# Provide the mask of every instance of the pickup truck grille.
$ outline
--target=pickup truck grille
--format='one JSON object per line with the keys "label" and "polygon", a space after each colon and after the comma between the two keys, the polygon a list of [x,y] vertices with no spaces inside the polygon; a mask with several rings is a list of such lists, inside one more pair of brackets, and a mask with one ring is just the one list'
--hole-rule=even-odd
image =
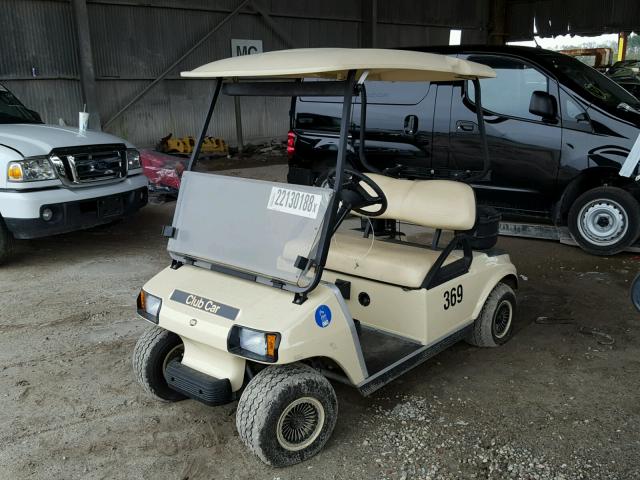
{"label": "pickup truck grille", "polygon": [[103,183],[108,183],[123,180],[127,175],[126,145],[121,144],[113,144],[111,145],[98,145],[55,149],[52,153],[50,158],[59,176],[65,185],[72,187],[88,186]]}

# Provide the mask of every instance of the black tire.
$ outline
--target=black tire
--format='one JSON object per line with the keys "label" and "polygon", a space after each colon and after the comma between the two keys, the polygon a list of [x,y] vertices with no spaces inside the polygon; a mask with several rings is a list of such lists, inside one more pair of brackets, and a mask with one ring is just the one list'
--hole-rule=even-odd
{"label": "black tire", "polygon": [[466,341],[471,344],[480,347],[496,347],[505,343],[511,338],[513,331],[513,326],[516,312],[517,302],[515,293],[511,287],[505,283],[499,282],[494,288],[487,298],[479,316],[474,323],[473,328]]}
{"label": "black tire", "polygon": [[[300,364],[272,366],[261,371],[249,382],[239,401],[236,416],[236,424],[240,437],[247,447],[265,463],[272,466],[281,467],[297,464],[317,454],[322,448],[331,435],[335,426],[338,410],[337,398],[334,389],[326,378],[310,367]],[[299,425],[302,416],[307,425]]]}
{"label": "black tire", "polygon": [[0,216],[0,265],[6,262],[11,256],[13,248],[13,237],[11,233],[6,226],[2,218]]}
{"label": "black tire", "polygon": [[640,234],[640,203],[628,192],[618,187],[599,187],[587,191],[576,199],[569,210],[568,223],[569,230],[579,246],[589,253],[596,255],[612,255],[620,252],[635,242]]}
{"label": "black tire", "polygon": [[145,331],[138,340],[133,351],[133,369],[138,382],[147,393],[155,399],[167,402],[172,402],[184,399],[185,396],[171,389],[164,378],[164,371],[169,360],[183,355],[183,343],[179,336],[159,327],[153,326]]}

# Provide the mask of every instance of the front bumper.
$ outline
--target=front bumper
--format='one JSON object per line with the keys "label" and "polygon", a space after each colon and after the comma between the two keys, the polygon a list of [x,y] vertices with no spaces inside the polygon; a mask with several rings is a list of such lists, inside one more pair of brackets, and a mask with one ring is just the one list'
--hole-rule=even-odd
{"label": "front bumper", "polygon": [[[43,203],[39,206],[37,218],[26,218],[4,217],[4,222],[15,238],[22,239],[30,239],[65,233],[84,229],[103,224],[131,215],[147,204],[148,198],[148,188],[144,186],[136,189],[120,193],[81,200],[58,203]],[[53,211],[53,217],[48,221],[43,220],[40,215],[46,207]],[[27,193],[19,193],[18,195],[30,195]],[[55,199],[54,195],[49,199]]]}
{"label": "front bumper", "polygon": [[234,400],[234,396],[229,379],[217,379],[204,373],[198,371],[187,366],[176,360],[172,360],[167,366],[164,373],[165,378],[170,388],[188,397],[210,406],[224,405]]}

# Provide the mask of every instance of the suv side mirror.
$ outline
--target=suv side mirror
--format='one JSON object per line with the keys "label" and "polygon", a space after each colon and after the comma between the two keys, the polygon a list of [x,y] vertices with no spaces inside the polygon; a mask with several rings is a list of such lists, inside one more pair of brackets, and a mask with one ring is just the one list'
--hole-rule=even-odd
{"label": "suv side mirror", "polygon": [[529,111],[531,114],[539,116],[546,120],[552,120],[557,118],[557,106],[556,99],[551,95],[543,91],[534,91],[531,96]]}

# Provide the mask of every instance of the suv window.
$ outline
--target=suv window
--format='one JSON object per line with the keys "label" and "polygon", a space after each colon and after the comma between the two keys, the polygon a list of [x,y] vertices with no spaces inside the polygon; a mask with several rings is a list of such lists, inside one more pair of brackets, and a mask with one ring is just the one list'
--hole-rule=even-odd
{"label": "suv window", "polygon": [[[394,105],[414,105],[419,103],[428,93],[430,84],[427,82],[398,82],[366,81],[367,104]],[[343,97],[300,97],[300,101],[307,102],[332,103],[342,103]],[[360,97],[356,97],[353,102],[356,104],[360,103]]]}
{"label": "suv window", "polygon": [[[518,59],[484,55],[473,55],[468,57],[468,60],[488,65],[496,71],[496,78],[481,80],[482,98],[483,109],[498,114],[535,120],[541,120],[538,116],[531,114],[529,108],[531,96],[534,91],[543,91],[548,92],[548,78],[530,65]],[[475,91],[472,81],[467,81],[467,96],[471,102],[475,102]]]}

